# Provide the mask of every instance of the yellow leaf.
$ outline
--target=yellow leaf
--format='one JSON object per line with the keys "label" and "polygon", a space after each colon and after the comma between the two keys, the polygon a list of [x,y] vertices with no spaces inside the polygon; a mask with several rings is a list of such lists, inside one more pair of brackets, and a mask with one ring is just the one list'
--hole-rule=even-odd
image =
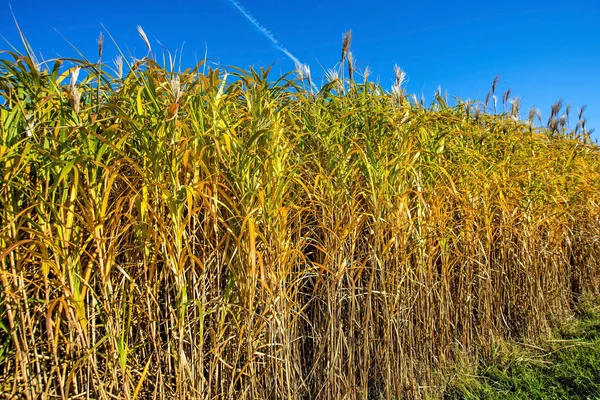
{"label": "yellow leaf", "polygon": [[142,87],[141,86],[138,90],[137,99],[137,111],[140,116],[143,116],[144,114],[143,103],[142,104],[141,94],[144,88]]}

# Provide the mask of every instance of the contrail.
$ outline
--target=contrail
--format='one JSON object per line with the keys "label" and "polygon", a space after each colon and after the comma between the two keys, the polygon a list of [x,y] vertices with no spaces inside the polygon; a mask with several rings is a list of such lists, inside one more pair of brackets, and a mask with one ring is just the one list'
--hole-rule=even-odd
{"label": "contrail", "polygon": [[266,37],[270,40],[275,47],[287,55],[291,59],[293,60],[296,65],[301,65],[300,61],[290,52],[284,47],[280,43],[273,35],[270,31],[259,23],[257,19],[253,16],[236,0],[229,0],[250,22]]}

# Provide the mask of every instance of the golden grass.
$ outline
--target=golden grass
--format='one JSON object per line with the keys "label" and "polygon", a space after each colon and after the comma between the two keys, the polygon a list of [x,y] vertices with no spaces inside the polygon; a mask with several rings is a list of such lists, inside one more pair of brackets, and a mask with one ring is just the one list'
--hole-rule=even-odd
{"label": "golden grass", "polygon": [[495,338],[535,337],[565,316],[582,293],[599,293],[600,154],[584,131],[569,132],[563,124],[549,124],[549,131],[519,120],[517,101],[509,114],[488,113],[487,101],[472,112],[470,102],[451,107],[439,93],[433,105],[424,108],[398,87],[390,94],[371,82],[332,81],[313,94],[311,84],[288,76],[269,80],[269,70],[189,70],[176,74],[147,57],[113,73],[105,64],[76,61],[65,71],[62,60],[40,67],[32,57],[8,51],[0,62],[0,287],[0,391],[8,397],[45,398],[267,399],[418,398],[441,389],[440,373],[461,354],[483,354]]}

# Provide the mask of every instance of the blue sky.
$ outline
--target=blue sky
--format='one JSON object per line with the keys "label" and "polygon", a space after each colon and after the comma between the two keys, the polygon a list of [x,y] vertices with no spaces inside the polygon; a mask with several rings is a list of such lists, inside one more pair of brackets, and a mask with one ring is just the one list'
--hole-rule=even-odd
{"label": "blue sky", "polygon": [[[483,100],[495,76],[500,74],[499,97],[509,87],[513,96],[523,97],[523,118],[532,103],[541,109],[544,121],[549,117],[550,104],[562,97],[572,105],[573,115],[582,104],[587,104],[588,128],[600,126],[600,0],[561,1],[545,0],[491,2],[464,0],[460,2],[438,1],[351,0],[339,1],[315,0],[295,1],[273,0],[239,0],[240,4],[294,56],[310,66],[314,78],[318,80],[325,69],[334,67],[339,60],[342,34],[350,28],[353,32],[352,50],[359,69],[369,66],[384,88],[389,90],[393,81],[393,68],[396,63],[408,74],[408,93],[424,94],[428,103],[439,85],[452,96]],[[242,67],[274,65],[273,74],[291,71],[295,64],[285,53],[278,49],[228,0],[113,1],[92,2],[20,0],[11,2],[15,15],[35,51],[47,58],[78,56],[59,34],[62,34],[92,60],[96,59],[96,39],[103,25],[126,53],[141,58],[147,52],[136,31],[136,26],[141,25],[151,41],[155,53],[160,53],[159,41],[173,53],[183,45],[182,68],[192,66],[196,59],[203,59],[207,47],[209,60],[223,64]],[[0,34],[14,45],[19,45],[19,37],[6,0],[0,0]],[[104,60],[108,60],[118,53],[107,37]]]}

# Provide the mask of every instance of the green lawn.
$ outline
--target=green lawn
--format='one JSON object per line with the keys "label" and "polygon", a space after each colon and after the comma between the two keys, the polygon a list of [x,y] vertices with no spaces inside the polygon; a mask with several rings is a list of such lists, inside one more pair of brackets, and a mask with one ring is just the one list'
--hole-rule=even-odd
{"label": "green lawn", "polygon": [[545,340],[535,345],[514,344],[498,346],[498,350],[487,360],[482,363],[476,373],[460,375],[446,392],[445,399],[600,399],[600,306],[597,300],[595,303],[588,302],[578,310],[576,318],[556,331],[551,339]]}

